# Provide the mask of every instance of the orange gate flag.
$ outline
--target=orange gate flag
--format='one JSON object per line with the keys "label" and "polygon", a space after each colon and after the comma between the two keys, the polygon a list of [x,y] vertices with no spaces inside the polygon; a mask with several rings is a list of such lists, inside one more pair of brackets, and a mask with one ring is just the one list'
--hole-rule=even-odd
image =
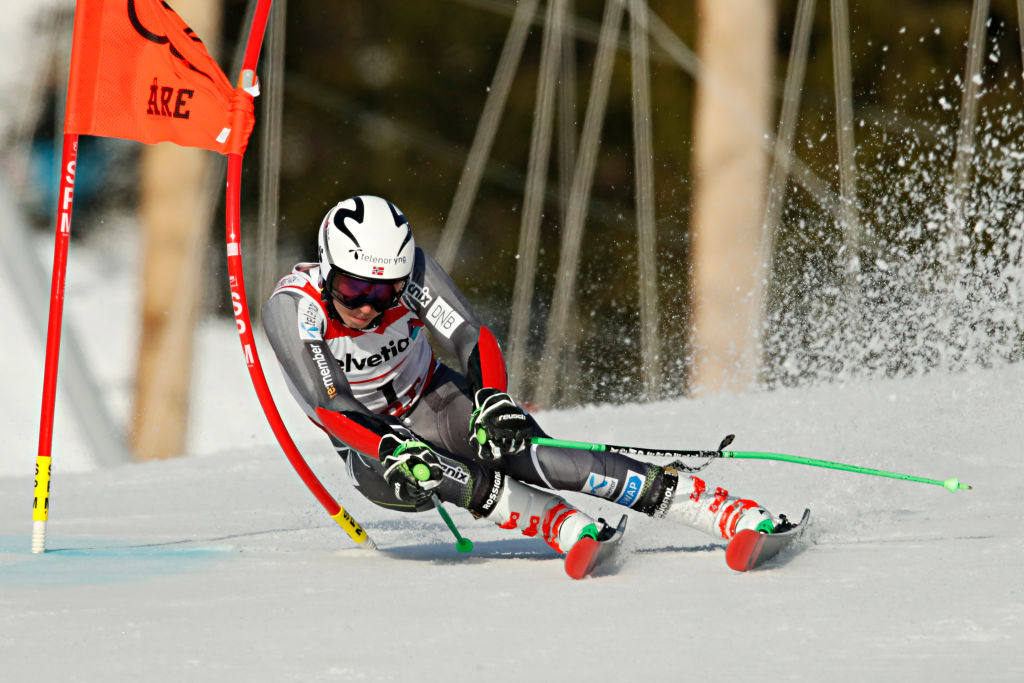
{"label": "orange gate flag", "polygon": [[165,2],[154,0],[77,0],[64,133],[133,139],[147,144],[168,141],[184,146],[203,148],[225,154],[243,154],[254,125],[253,97],[240,87],[234,88],[197,36]]}

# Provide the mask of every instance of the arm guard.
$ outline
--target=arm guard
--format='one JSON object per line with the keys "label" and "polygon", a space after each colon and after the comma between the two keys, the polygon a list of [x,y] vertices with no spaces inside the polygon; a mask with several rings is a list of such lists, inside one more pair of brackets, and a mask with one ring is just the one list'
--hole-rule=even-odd
{"label": "arm guard", "polygon": [[466,370],[466,378],[473,396],[480,388],[493,388],[503,392],[507,391],[507,373],[502,352],[495,337],[487,327],[481,327],[477,343],[470,354]]}

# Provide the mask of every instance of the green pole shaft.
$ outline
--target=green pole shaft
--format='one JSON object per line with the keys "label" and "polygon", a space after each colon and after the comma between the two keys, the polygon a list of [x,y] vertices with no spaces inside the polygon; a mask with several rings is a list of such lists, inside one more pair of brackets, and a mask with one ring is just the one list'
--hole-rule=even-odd
{"label": "green pole shaft", "polygon": [[722,451],[721,458],[775,460],[845,471],[941,486],[951,491],[962,489],[972,489],[969,485],[960,483],[958,479],[954,478],[943,480],[928,478],[853,465],[778,453],[743,451]]}
{"label": "green pole shaft", "polygon": [[435,493],[431,497],[432,502],[446,524],[456,539],[456,548],[458,552],[471,552],[473,548],[472,541],[462,536],[455,525],[449,514]]}
{"label": "green pole shaft", "polygon": [[622,446],[589,442],[536,437],[530,440],[532,444],[592,451],[614,451],[631,455],[657,457],[695,457],[774,460],[897,479],[941,486],[951,491],[968,490],[973,487],[962,483],[956,478],[942,480],[921,477],[871,468],[785,454],[768,452],[662,449]]}
{"label": "green pole shaft", "polygon": [[[443,505],[437,494],[431,494],[430,499],[449,529],[456,539],[456,549],[460,552],[471,552],[473,547],[472,541],[466,538],[461,535],[449,514]],[[421,481],[426,481],[430,476],[430,469],[425,465],[421,464],[417,464],[411,470],[415,478]]]}
{"label": "green pole shaft", "polygon": [[535,445],[541,445],[570,448],[581,450],[602,451],[608,450],[608,446],[603,444],[588,442],[566,440],[543,437],[535,437],[531,439],[531,443]]}
{"label": "green pole shaft", "polygon": [[442,505],[436,495],[432,495],[431,497],[434,504],[440,515],[450,530],[457,540],[461,540],[462,537],[446,509]]}

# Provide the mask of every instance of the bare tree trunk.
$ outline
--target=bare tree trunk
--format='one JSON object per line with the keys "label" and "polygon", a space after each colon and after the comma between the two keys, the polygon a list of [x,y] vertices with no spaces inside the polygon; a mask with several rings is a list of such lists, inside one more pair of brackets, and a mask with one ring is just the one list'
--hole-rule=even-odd
{"label": "bare tree trunk", "polygon": [[694,205],[691,223],[693,290],[695,329],[691,340],[695,359],[692,382],[695,391],[743,390],[755,381],[760,367],[759,333],[764,282],[761,229],[768,162],[763,136],[770,129],[771,91],[775,20],[775,4],[764,0],[699,0],[698,51],[701,63],[696,99],[693,161]]}
{"label": "bare tree trunk", "polygon": [[[143,230],[141,321],[132,432],[133,449],[140,461],[182,455],[186,439],[194,345],[194,332],[199,315],[203,252],[209,227],[209,212],[203,188],[209,177],[210,157],[207,151],[163,143],[144,147],[141,155],[139,212]],[[173,0],[173,8],[204,42],[210,54],[216,55],[216,39],[219,34],[222,3],[218,0]]]}

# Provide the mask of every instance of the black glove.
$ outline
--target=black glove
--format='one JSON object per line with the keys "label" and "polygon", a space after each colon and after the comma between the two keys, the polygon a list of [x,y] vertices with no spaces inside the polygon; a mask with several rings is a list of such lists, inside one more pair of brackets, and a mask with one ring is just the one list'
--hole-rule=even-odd
{"label": "black glove", "polygon": [[380,460],[385,469],[384,478],[392,489],[399,500],[417,505],[427,499],[440,484],[443,476],[441,466],[435,453],[425,443],[412,439],[402,440],[392,435],[387,435],[382,438],[379,448]]}
{"label": "black glove", "polygon": [[508,394],[492,388],[484,388],[477,391],[474,400],[474,410],[470,422],[470,441],[476,445],[479,456],[484,460],[495,462],[504,455],[517,453],[524,450],[534,434],[532,421]]}

